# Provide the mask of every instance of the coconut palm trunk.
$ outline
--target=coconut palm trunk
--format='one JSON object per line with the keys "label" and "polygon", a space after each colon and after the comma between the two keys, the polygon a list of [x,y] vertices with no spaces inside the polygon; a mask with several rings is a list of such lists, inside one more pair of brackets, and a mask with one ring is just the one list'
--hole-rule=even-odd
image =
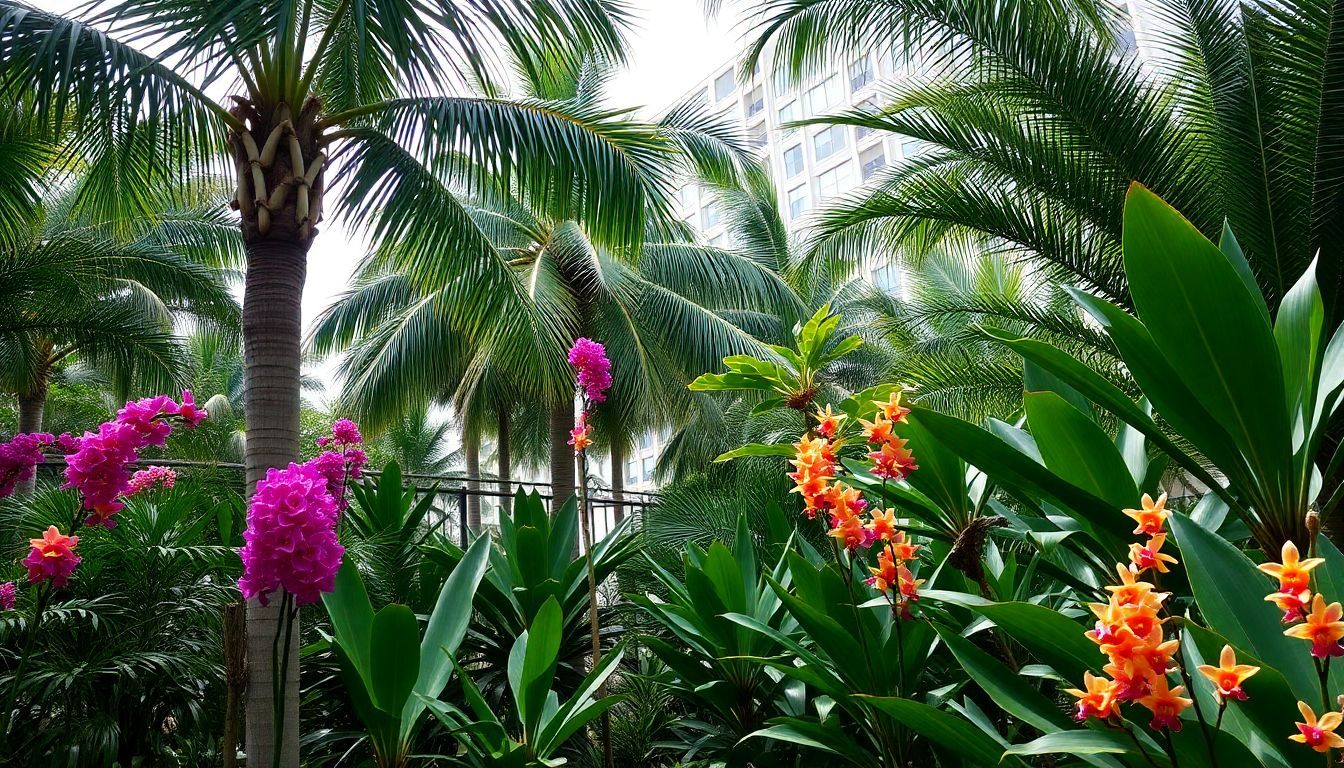
{"label": "coconut palm trunk", "polygon": [[623,442],[618,439],[613,439],[610,448],[611,478],[610,485],[613,503],[614,525],[622,522],[625,516],[625,509],[621,502],[624,497],[626,470],[626,447]]}
{"label": "coconut palm trunk", "polygon": [[[291,121],[288,107],[278,106],[269,122],[257,109],[243,103],[234,113],[252,118],[250,131],[238,131],[231,138],[240,179],[237,199],[247,258],[242,320],[245,366],[246,480],[249,494],[272,467],[283,467],[300,458],[300,390],[302,303],[308,249],[315,234],[313,209],[320,208],[321,161],[312,145],[317,102],[313,101],[297,121]],[[247,658],[246,751],[249,756],[273,755],[276,737],[282,738],[282,766],[298,768],[299,760],[299,632],[292,633],[284,689],[284,734],[278,737],[272,726],[274,707],[272,683],[275,640],[280,614],[279,599],[266,607],[253,600],[247,607]]]}
{"label": "coconut palm trunk", "polygon": [[574,420],[572,401],[566,405],[555,406],[550,412],[548,421],[550,448],[550,476],[552,495],[552,511],[558,510],[575,492],[575,458],[573,449],[568,443]]}
{"label": "coconut palm trunk", "polygon": [[[47,390],[47,384],[44,379],[40,384],[18,396],[18,432],[23,433],[41,432],[43,423]],[[36,485],[36,475],[25,480],[19,481],[15,489],[17,495],[24,496],[32,493]]]}
{"label": "coconut palm trunk", "polygon": [[477,492],[480,488],[480,436],[477,431],[464,425],[463,434],[466,474],[465,486],[467,490],[464,501],[467,526],[471,533],[476,534],[481,531],[481,498]]}
{"label": "coconut palm trunk", "polygon": [[511,512],[511,501],[510,496],[512,490],[510,440],[510,419],[507,406],[501,405],[498,412],[497,435],[497,448],[496,448],[498,484],[499,491],[503,494],[500,499],[501,508],[506,512]]}

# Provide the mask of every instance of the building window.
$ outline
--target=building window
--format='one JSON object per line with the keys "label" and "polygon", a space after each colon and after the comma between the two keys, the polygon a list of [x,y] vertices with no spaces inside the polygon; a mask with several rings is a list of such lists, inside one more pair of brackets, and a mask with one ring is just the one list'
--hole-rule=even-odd
{"label": "building window", "polygon": [[908,159],[916,157],[925,151],[925,144],[921,140],[914,138],[904,138],[901,143],[901,154],[904,159]]}
{"label": "building window", "polygon": [[625,473],[626,484],[637,484],[640,480],[639,470],[640,468],[638,460],[630,460],[626,462]]}
{"label": "building window", "polygon": [[886,159],[884,150],[881,144],[878,144],[861,153],[860,158],[862,180],[866,181],[886,165]]}
{"label": "building window", "polygon": [[792,80],[789,76],[786,68],[775,69],[773,76],[773,85],[774,91],[777,96],[787,93],[791,90],[793,85]]}
{"label": "building window", "polygon": [[749,120],[764,112],[765,105],[763,88],[758,86],[750,93],[744,97],[744,107],[746,112],[746,116]]}
{"label": "building window", "polygon": [[702,218],[702,228],[707,230],[717,225],[721,219],[721,213],[716,202],[710,202],[704,206],[701,212]]}
{"label": "building window", "polygon": [[[879,111],[877,107],[875,99],[870,97],[857,105],[858,109],[868,114],[877,114]],[[868,126],[860,125],[855,127],[855,140],[860,141],[874,133],[874,129]]]}
{"label": "building window", "polygon": [[762,122],[755,127],[750,138],[750,142],[754,147],[761,148],[767,146],[769,139],[766,125]]}
{"label": "building window", "polygon": [[693,205],[696,197],[696,188],[694,184],[689,184],[680,188],[678,192],[678,197],[680,204],[684,207],[688,207]]}
{"label": "building window", "polygon": [[788,196],[788,208],[790,220],[796,220],[807,210],[809,205],[808,192],[806,185],[802,185],[789,191]]}
{"label": "building window", "polygon": [[786,178],[792,178],[802,172],[804,168],[804,159],[801,145],[795,145],[785,150],[783,154],[783,161]]}
{"label": "building window", "polygon": [[735,82],[734,73],[731,69],[717,77],[714,82],[714,92],[715,100],[721,100],[732,94],[735,89]]}
{"label": "building window", "polygon": [[849,65],[849,71],[850,87],[852,92],[856,92],[875,80],[875,75],[872,63],[872,57],[865,55]]}
{"label": "building window", "polygon": [[888,295],[897,296],[901,294],[903,286],[903,278],[899,267],[895,264],[890,262],[872,270],[871,277],[874,286]]}
{"label": "building window", "polygon": [[639,445],[640,449],[647,449],[652,447],[653,441],[653,436],[651,432],[645,432],[639,436]]}
{"label": "building window", "polygon": [[848,191],[854,185],[851,161],[847,161],[817,176],[818,189],[818,200],[823,201]]}
{"label": "building window", "polygon": [[777,110],[778,122],[783,132],[783,135],[789,135],[796,129],[792,127],[786,127],[787,124],[798,119],[796,101],[791,101]]}
{"label": "building window", "polygon": [[709,246],[715,248],[726,248],[728,243],[728,238],[726,233],[722,233],[710,239]]}
{"label": "building window", "polygon": [[832,75],[821,83],[806,92],[807,108],[810,115],[824,114],[834,106],[840,104],[843,98],[842,86],[838,75]]}
{"label": "building window", "polygon": [[821,131],[813,137],[814,153],[814,160],[821,161],[830,157],[846,148],[846,131],[844,126],[834,125]]}
{"label": "building window", "polygon": [[643,479],[646,481],[650,481],[654,478],[656,461],[654,456],[650,456],[642,459],[642,469]]}

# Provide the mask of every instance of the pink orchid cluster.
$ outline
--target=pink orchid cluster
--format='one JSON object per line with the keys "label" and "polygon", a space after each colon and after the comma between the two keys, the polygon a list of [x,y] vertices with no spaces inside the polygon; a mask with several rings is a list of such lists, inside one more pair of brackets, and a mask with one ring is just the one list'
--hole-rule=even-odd
{"label": "pink orchid cluster", "polygon": [[327,451],[302,464],[292,463],[284,469],[270,468],[249,503],[244,547],[239,551],[245,569],[238,586],[246,599],[256,598],[266,606],[272,593],[278,590],[289,592],[299,606],[316,602],[322,593],[332,591],[344,550],[335,531],[341,514],[347,505],[345,487],[348,481],[359,477],[368,458],[359,447],[363,440],[356,425],[345,418],[333,424],[332,435],[316,441]]}
{"label": "pink orchid cluster", "polygon": [[11,495],[19,482],[26,481],[34,476],[37,466],[43,459],[43,448],[54,443],[56,439],[51,433],[18,433],[8,443],[0,444],[0,498]]}
{"label": "pink orchid cluster", "polygon": [[125,497],[131,497],[157,486],[167,489],[174,488],[177,476],[175,471],[167,467],[161,466],[151,466],[147,469],[138,471],[132,475]]}
{"label": "pink orchid cluster", "polygon": [[0,611],[6,611],[13,610],[15,606],[17,589],[15,583],[11,581],[0,584]]}
{"label": "pink orchid cluster", "polygon": [[[101,424],[97,432],[87,432],[77,439],[64,434],[57,440],[67,452],[66,483],[61,487],[77,489],[83,498],[83,508],[90,512],[84,524],[115,528],[113,516],[125,507],[122,499],[136,492],[128,465],[138,460],[139,451],[149,447],[162,447],[177,421],[187,428],[195,427],[209,415],[197,406],[190,391],[184,391],[180,403],[165,394],[130,402],[118,411],[114,420]],[[156,480],[163,481],[161,472]]]}
{"label": "pink orchid cluster", "polygon": [[568,354],[568,362],[576,372],[578,386],[582,388],[587,401],[596,404],[605,402],[606,393],[612,385],[611,366],[603,345],[590,339],[581,337],[577,339]]}

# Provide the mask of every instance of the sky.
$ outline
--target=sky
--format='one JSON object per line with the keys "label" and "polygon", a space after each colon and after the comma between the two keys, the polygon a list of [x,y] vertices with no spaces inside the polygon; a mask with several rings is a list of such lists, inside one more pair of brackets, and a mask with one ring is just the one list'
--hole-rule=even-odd
{"label": "sky", "polygon": [[[714,21],[705,19],[700,0],[631,0],[637,26],[629,35],[629,60],[627,68],[609,83],[609,101],[614,106],[638,107],[643,117],[653,117],[734,56],[744,41],[740,14],[725,8]],[[305,331],[316,316],[348,287],[351,273],[367,247],[358,234],[347,229],[339,220],[325,220],[310,252],[306,286],[303,301]],[[41,9],[68,14],[86,0],[32,0]],[[335,375],[331,362],[310,371],[319,378],[330,383]]]}

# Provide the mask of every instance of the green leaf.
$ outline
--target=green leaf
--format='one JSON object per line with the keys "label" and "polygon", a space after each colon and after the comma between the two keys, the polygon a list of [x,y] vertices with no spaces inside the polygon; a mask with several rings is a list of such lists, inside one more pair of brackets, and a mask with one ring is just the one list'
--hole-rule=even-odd
{"label": "green leaf", "polygon": [[1107,731],[1091,730],[1074,730],[1051,733],[1025,744],[1013,745],[1003,754],[1020,756],[1031,755],[1070,754],[1079,756],[1102,754],[1126,754],[1134,749],[1133,743],[1119,734]]}
{"label": "green leaf", "polygon": [[894,719],[900,724],[911,729],[942,747],[960,756],[973,765],[996,765],[1002,757],[1003,749],[997,741],[964,719],[922,703],[898,697],[860,697],[866,702]]}
{"label": "green leaf", "polygon": [[1043,694],[1010,667],[978,648],[972,643],[947,627],[937,626],[938,634],[953,654],[961,667],[997,705],[1009,714],[1044,732],[1067,729],[1072,725],[1070,718],[1062,712],[1056,701]]}
{"label": "green leaf", "polygon": [[750,443],[721,454],[714,459],[715,462],[723,462],[742,457],[778,456],[795,456],[796,448],[791,444],[772,444]]}
{"label": "green leaf", "polygon": [[1314,701],[1320,696],[1316,675],[1304,641],[1284,636],[1278,609],[1261,598],[1273,590],[1272,581],[1232,544],[1199,526],[1186,516],[1177,514],[1169,518],[1180,549],[1182,562],[1201,613],[1210,629],[1225,637],[1234,647],[1243,648],[1283,674],[1300,700]]}
{"label": "green leaf", "polygon": [[[1323,330],[1325,321],[1323,300],[1315,278],[1316,262],[1314,261],[1301,278],[1283,297],[1274,326],[1274,334],[1282,364],[1287,396],[1286,408],[1290,418],[1294,420],[1293,448],[1296,452],[1305,441],[1308,433],[1314,425],[1316,394],[1322,361]],[[1303,488],[1309,477],[1297,477]]]}
{"label": "green leaf", "polygon": [[878,762],[875,756],[838,728],[825,726],[815,722],[798,718],[780,718],[772,721],[769,727],[751,733],[746,738],[761,737],[768,738],[818,749],[828,753],[840,756],[859,766],[877,766]]}
{"label": "green leaf", "polygon": [[[1139,494],[1137,486],[1124,460],[1109,437],[1093,420],[1053,392],[1027,392],[1024,397],[1029,427],[1047,467],[1075,485],[1114,505],[1116,514],[1121,509],[1137,505]],[[1128,519],[1113,513],[1109,518],[1097,522],[1122,538],[1126,533]]]}
{"label": "green leaf", "polygon": [[407,605],[390,604],[377,613],[372,624],[371,661],[371,680],[375,703],[382,710],[394,715],[401,712],[418,678],[420,645],[419,628],[415,615]]}
{"label": "green leaf", "polygon": [[558,601],[553,596],[543,604],[528,630],[520,673],[514,693],[521,721],[527,734],[534,735],[540,722],[545,701],[551,690],[558,658],[563,629],[563,615]]}
{"label": "green leaf", "polygon": [[1254,403],[1286,403],[1283,371],[1273,334],[1249,289],[1227,257],[1180,214],[1141,185],[1134,185],[1128,193],[1124,213],[1123,248],[1127,278],[1137,313],[1165,358],[1172,364],[1232,438],[1266,488],[1279,488],[1291,456],[1290,422],[1283,407],[1249,407]]}
{"label": "green leaf", "polygon": [[370,670],[372,627],[375,618],[372,606],[357,568],[347,553],[337,574],[334,591],[322,594],[323,603],[331,620],[335,642],[341,646],[354,669],[366,680],[372,679]]}
{"label": "green leaf", "polygon": [[482,535],[471,546],[443,585],[434,609],[430,616],[420,648],[419,674],[413,691],[421,695],[409,698],[402,712],[402,740],[408,739],[425,708],[421,696],[432,699],[438,697],[451,677],[453,669],[452,659],[465,635],[472,613],[472,604],[476,591],[485,572],[491,547],[490,536]]}
{"label": "green leaf", "polygon": [[1085,635],[1086,627],[1054,610],[1038,604],[1019,602],[996,603],[973,595],[929,589],[922,597],[931,602],[948,602],[974,611],[989,619],[1005,633],[1029,650],[1066,680],[1080,682],[1086,672],[1099,670],[1105,663],[1105,658]]}

